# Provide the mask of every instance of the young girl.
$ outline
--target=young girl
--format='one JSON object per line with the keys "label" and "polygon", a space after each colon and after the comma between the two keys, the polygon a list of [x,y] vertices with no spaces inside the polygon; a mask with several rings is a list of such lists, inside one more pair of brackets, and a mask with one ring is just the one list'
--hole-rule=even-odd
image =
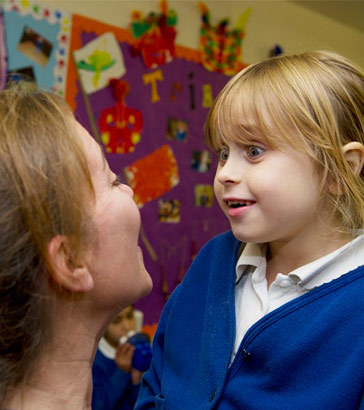
{"label": "young girl", "polygon": [[92,370],[93,383],[92,410],[132,410],[138,394],[142,372],[132,367],[135,346],[129,343],[120,343],[120,339],[125,338],[126,342],[131,331],[135,335],[136,327],[136,321],[134,315],[134,307],[131,305],[122,310],[109,325],[104,335],[100,340],[93,365]]}
{"label": "young girl", "polygon": [[232,230],[211,240],[198,255],[183,282],[176,290],[165,307],[154,342],[154,358],[150,371],[145,375],[136,408],[141,409],[283,409],[307,410],[364,408],[364,269],[364,211],[364,188],[362,174],[364,155],[364,73],[340,55],[328,52],[308,52],[301,55],[277,57],[250,66],[238,74],[225,86],[212,107],[206,125],[207,142],[218,151],[219,161],[214,184],[215,193],[222,209],[230,221]]}

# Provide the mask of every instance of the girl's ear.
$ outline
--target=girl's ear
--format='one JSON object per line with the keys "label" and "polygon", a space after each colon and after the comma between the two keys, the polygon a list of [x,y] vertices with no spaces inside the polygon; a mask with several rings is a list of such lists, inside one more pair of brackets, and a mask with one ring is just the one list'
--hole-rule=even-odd
{"label": "girl's ear", "polygon": [[343,146],[342,150],[343,148],[344,155],[354,174],[358,176],[359,176],[364,164],[364,145],[358,142],[350,142]]}
{"label": "girl's ear", "polygon": [[70,248],[69,240],[64,235],[57,235],[51,239],[51,240],[48,244],[48,251],[50,263],[51,265],[50,274],[55,283],[72,293],[86,293],[92,290],[94,286],[94,282],[87,266],[84,262],[75,261],[69,250]]}

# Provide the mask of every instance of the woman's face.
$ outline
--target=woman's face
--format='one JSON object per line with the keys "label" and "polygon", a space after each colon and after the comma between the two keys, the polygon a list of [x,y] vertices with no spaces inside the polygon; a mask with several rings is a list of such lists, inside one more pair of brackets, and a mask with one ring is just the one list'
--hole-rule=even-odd
{"label": "woman's face", "polygon": [[107,307],[111,305],[121,307],[131,304],[151,291],[152,287],[152,281],[144,265],[142,253],[138,245],[138,240],[141,224],[140,212],[133,198],[133,190],[125,185],[120,183],[117,177],[110,169],[102,153],[101,148],[83,127],[77,123],[77,131],[84,144],[95,193],[95,203],[91,210],[91,224],[94,237],[90,239],[86,259],[87,264],[95,283],[94,292],[99,306]]}

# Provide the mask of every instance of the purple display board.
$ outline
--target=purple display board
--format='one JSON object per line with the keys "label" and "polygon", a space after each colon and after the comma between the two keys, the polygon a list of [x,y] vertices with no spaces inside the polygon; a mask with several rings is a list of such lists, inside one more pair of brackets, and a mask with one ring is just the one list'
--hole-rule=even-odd
{"label": "purple display board", "polygon": [[[150,324],[157,322],[167,298],[182,279],[198,250],[211,238],[219,233],[229,229],[229,225],[212,194],[212,186],[216,165],[216,154],[210,151],[204,142],[204,123],[212,100],[226,83],[229,78],[221,74],[207,71],[200,64],[176,57],[170,62],[154,69],[147,69],[140,55],[133,55],[130,44],[119,42],[126,70],[122,78],[129,84],[129,91],[124,100],[125,105],[141,113],[143,124],[139,142],[135,143],[134,150],[127,153],[105,153],[112,170],[126,180],[124,169],[166,145],[170,148],[177,165],[179,182],[173,187],[165,191],[162,195],[158,194],[159,180],[166,177],[155,172],[148,172],[147,191],[156,193],[157,197],[141,205],[142,225],[141,245],[144,254],[145,264],[153,279],[154,287],[150,295],[135,305],[144,312],[145,323]],[[112,88],[108,86],[85,96],[78,85],[76,117],[93,135],[91,116],[98,127],[101,114],[106,108],[116,106]],[[97,36],[90,33],[82,33],[82,42],[84,46]],[[87,99],[91,108],[87,110]]]}

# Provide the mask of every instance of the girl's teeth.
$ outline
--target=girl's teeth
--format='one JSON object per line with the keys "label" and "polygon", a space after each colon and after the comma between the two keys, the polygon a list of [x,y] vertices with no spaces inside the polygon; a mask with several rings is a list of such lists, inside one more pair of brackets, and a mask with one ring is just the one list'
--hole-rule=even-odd
{"label": "girl's teeth", "polygon": [[253,204],[253,202],[251,201],[228,201],[227,203],[229,207],[235,208],[249,206]]}
{"label": "girl's teeth", "polygon": [[241,203],[237,203],[230,205],[234,208],[236,208],[246,206],[246,204],[245,203],[239,204]]}

